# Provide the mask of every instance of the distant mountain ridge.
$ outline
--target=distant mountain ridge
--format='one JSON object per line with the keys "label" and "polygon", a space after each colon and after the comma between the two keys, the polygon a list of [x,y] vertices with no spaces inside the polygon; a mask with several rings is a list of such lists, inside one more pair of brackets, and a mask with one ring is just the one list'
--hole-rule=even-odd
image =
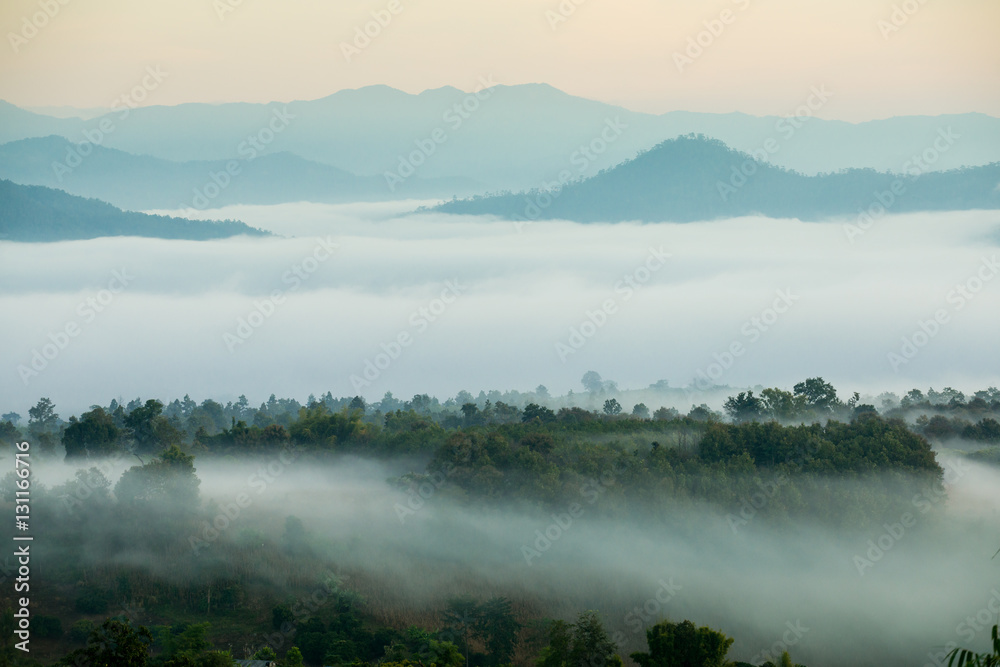
{"label": "distant mountain ridge", "polygon": [[819,220],[871,211],[873,215],[918,211],[985,209],[1000,209],[1000,163],[951,171],[921,173],[916,166],[907,174],[880,172],[869,169],[855,169],[815,176],[808,176],[755,160],[750,155],[731,149],[722,142],[702,136],[690,135],[667,141],[589,179],[568,181],[561,187],[452,200],[432,209],[450,214],[491,215],[514,220],[565,219],[582,222],[661,221],[685,222],[751,215]]}
{"label": "distant mountain ridge", "polygon": [[87,147],[85,156],[80,146],[54,134],[46,137],[18,140],[0,146],[0,177],[22,184],[58,188],[75,195],[97,198],[125,209],[138,210],[192,208],[201,210],[235,204],[273,204],[295,201],[338,203],[357,201],[380,201],[402,198],[431,198],[440,191],[463,195],[478,191],[482,187],[468,179],[454,178],[443,182],[412,177],[390,189],[382,176],[360,177],[331,166],[310,161],[287,152],[260,154],[251,159],[179,162],[132,154],[102,146]]}
{"label": "distant mountain ridge", "polygon": [[[288,116],[288,126],[274,136],[267,153],[286,152],[360,176],[386,177],[438,131],[442,134],[432,153],[417,157],[416,179],[465,179],[482,184],[482,190],[531,189],[573,165],[573,156],[590,148],[586,162],[579,162],[579,176],[591,176],[665,140],[693,132],[712,136],[739,150],[751,152],[772,141],[779,148],[769,158],[775,165],[809,174],[857,168],[897,171],[906,160],[931,148],[939,130],[950,127],[961,139],[930,166],[934,171],[1000,162],[1000,119],[976,113],[932,117],[910,116],[855,123],[800,116],[814,112],[798,103],[790,105],[786,116],[757,117],[739,113],[715,114],[675,111],[660,115],[633,112],[620,107],[569,95],[545,84],[492,85],[478,96],[448,86],[414,95],[381,85],[341,91],[320,99],[287,103],[154,106],[112,113],[87,121],[44,116],[0,103],[0,143],[55,134],[80,143],[86,130],[106,148],[181,162],[237,159],[240,144],[264,131],[275,112]],[[600,133],[608,120],[621,123],[626,129],[614,142],[600,144]],[[444,198],[458,193],[446,181],[433,193]],[[112,131],[94,135],[103,121]],[[803,89],[803,101],[816,93]]]}
{"label": "distant mountain ridge", "polygon": [[182,219],[123,211],[105,202],[73,196],[62,191],[39,186],[24,186],[0,179],[0,241],[45,242],[87,239],[110,236],[134,236],[170,239],[202,240],[226,238],[238,235],[264,236],[270,234],[233,219],[220,222]]}

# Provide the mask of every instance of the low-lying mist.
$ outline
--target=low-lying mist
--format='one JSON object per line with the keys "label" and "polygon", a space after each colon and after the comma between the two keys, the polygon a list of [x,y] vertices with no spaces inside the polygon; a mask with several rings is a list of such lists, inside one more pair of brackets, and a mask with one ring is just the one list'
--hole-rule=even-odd
{"label": "low-lying mist", "polygon": [[[366,611],[388,622],[399,617],[421,618],[429,627],[441,627],[437,614],[451,597],[504,595],[533,616],[571,619],[583,609],[598,609],[622,656],[645,647],[644,628],[663,617],[713,626],[736,638],[730,658],[759,661],[788,649],[797,663],[825,665],[932,664],[955,644],[985,649],[1000,600],[997,562],[989,560],[1000,542],[1000,470],[962,460],[942,459],[948,498],[930,492],[914,496],[909,516],[888,517],[878,530],[835,530],[813,522],[772,523],[769,519],[731,509],[699,504],[661,507],[647,515],[620,516],[608,511],[603,498],[619,482],[609,470],[581,490],[577,506],[547,511],[470,504],[458,496],[443,474],[433,488],[409,495],[386,482],[410,470],[423,471],[422,463],[381,463],[351,458],[324,463],[314,458],[272,457],[255,462],[199,459],[196,463],[206,512],[220,517],[244,493],[251,501],[224,528],[198,545],[190,539],[207,535],[169,535],[171,547],[162,554],[123,551],[115,558],[181,582],[222,556],[228,540],[280,541],[288,515],[303,520],[308,550],[335,570],[346,589],[362,594]],[[69,479],[72,468],[59,463],[36,471],[36,479],[50,485]],[[255,581],[281,581],[283,572],[254,572]],[[127,461],[106,468],[112,483]],[[45,542],[54,548],[59,538],[50,535]],[[863,483],[844,479],[832,483],[848,485]]]}
{"label": "low-lying mist", "polygon": [[118,238],[55,244],[0,244],[5,266],[0,306],[12,319],[0,332],[0,345],[9,352],[0,389],[0,404],[23,414],[40,396],[49,396],[66,413],[80,413],[94,396],[183,396],[228,400],[244,392],[255,405],[272,393],[303,398],[312,391],[379,399],[386,391],[452,396],[461,389],[530,389],[543,382],[555,395],[578,389],[580,375],[593,368],[625,388],[637,389],[665,379],[674,387],[706,384],[788,386],[804,377],[821,376],[847,391],[903,391],[914,386],[985,386],[995,382],[995,317],[1000,301],[993,275],[998,223],[995,211],[886,216],[849,238],[844,226],[856,220],[820,223],[752,218],[688,224],[584,225],[560,221],[522,225],[481,218],[405,214],[420,202],[339,206],[304,204],[222,209],[211,216],[228,216],[293,237],[200,242]]}

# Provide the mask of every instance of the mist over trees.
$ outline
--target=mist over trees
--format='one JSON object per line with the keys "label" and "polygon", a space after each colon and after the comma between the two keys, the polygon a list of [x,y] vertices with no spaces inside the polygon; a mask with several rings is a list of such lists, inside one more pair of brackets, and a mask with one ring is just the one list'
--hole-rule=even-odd
{"label": "mist over trees", "polygon": [[[380,493],[400,496],[390,513],[402,527],[419,520],[425,504],[475,512],[514,511],[538,518],[568,516],[576,502],[590,517],[697,535],[699,522],[681,508],[703,507],[735,535],[808,523],[815,529],[844,531],[860,542],[914,508],[913,497],[923,498],[932,518],[948,489],[934,448],[963,452],[971,460],[989,460],[999,448],[1000,391],[993,387],[968,395],[951,388],[843,399],[823,378],[807,378],[788,390],[775,387],[737,390],[724,400],[722,412],[691,403],[685,414],[672,405],[629,403],[629,393],[591,370],[580,380],[584,393],[554,398],[542,385],[530,393],[464,392],[443,401],[420,393],[405,402],[388,393],[377,401],[326,394],[299,401],[273,396],[256,407],[245,397],[226,403],[193,399],[110,401],[64,420],[51,400],[42,397],[28,412],[28,422],[8,411],[0,428],[4,448],[26,437],[42,466],[68,466],[64,481],[35,486],[33,515],[60,544],[35,556],[50,582],[34,624],[43,654],[67,664],[227,665],[235,658],[279,659],[283,665],[359,664],[499,667],[508,664],[565,667],[580,665],[726,665],[733,638],[690,620],[652,618],[644,625],[647,651],[622,652],[637,639],[606,626],[601,610],[576,609],[575,616],[551,617],[543,603],[512,589],[470,587],[476,592],[434,603],[431,611],[417,613],[366,581],[372,574],[346,565],[308,519],[253,503],[293,464],[308,469],[367,459],[395,469]],[[249,476],[232,491],[215,472],[255,463]],[[527,565],[548,557],[545,543],[534,539],[521,549]],[[1,502],[13,503],[14,476],[0,479]],[[754,664],[795,664],[780,650]],[[2,649],[8,664],[20,664],[9,642]],[[921,527],[930,539],[935,521]]]}

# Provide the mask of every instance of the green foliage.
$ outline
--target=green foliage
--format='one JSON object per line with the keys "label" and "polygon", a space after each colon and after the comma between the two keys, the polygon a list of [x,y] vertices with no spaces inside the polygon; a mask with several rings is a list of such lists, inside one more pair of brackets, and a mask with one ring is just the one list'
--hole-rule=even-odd
{"label": "green foliage", "polygon": [[554,421],[556,417],[555,413],[551,409],[539,405],[535,403],[530,403],[524,407],[522,415],[522,421],[527,422],[537,421],[539,423],[548,423]]}
{"label": "green foliage", "polygon": [[168,447],[178,444],[182,441],[182,434],[168,419],[162,416],[163,406],[162,402],[154,399],[149,399],[141,406],[134,408],[124,419],[124,426],[129,429],[137,451],[141,453],[158,453]]}
{"label": "green foliage", "polygon": [[967,649],[955,648],[949,655],[948,667],[996,667],[1000,666],[1000,633],[998,633],[998,626],[994,625],[991,632],[991,636],[993,647],[992,653],[987,653],[977,654]]}
{"label": "green foliage", "polygon": [[82,619],[73,623],[68,633],[67,633],[70,640],[81,643],[85,642],[90,634],[95,629],[95,624],[90,619]]}
{"label": "green foliage", "polygon": [[40,639],[57,639],[63,636],[63,629],[61,620],[56,617],[44,615],[36,615],[33,620],[32,625],[34,636]]}
{"label": "green foliage", "polygon": [[277,605],[272,610],[272,625],[273,629],[281,631],[283,626],[290,623],[294,620],[294,616],[290,608],[286,605]]}
{"label": "green foliage", "polygon": [[199,444],[214,452],[232,454],[247,454],[265,452],[280,449],[288,444],[290,436],[283,426],[275,424],[266,425],[262,428],[256,425],[248,426],[245,421],[234,421],[232,427],[212,436],[203,431],[198,437]]}
{"label": "green foliage", "polygon": [[122,504],[133,506],[140,504],[164,504],[168,502],[191,506],[197,503],[200,481],[195,474],[194,456],[185,454],[177,445],[173,445],[158,458],[141,466],[135,466],[124,472],[115,487],[115,495]]}
{"label": "green foliage", "polygon": [[74,651],[64,658],[59,664],[69,666],[84,664],[90,667],[145,667],[149,657],[152,636],[149,630],[142,626],[135,627],[129,621],[115,618],[107,620],[91,632],[85,648]]}
{"label": "green foliage", "polygon": [[735,397],[729,397],[724,405],[724,410],[735,423],[743,423],[760,419],[764,413],[765,409],[765,403],[761,399],[754,396],[752,391],[741,392]]}
{"label": "green foliage", "polygon": [[284,667],[302,667],[304,663],[302,654],[298,647],[292,646],[286,654],[283,664]]}
{"label": "green foliage", "polygon": [[621,659],[616,654],[617,646],[608,636],[596,612],[588,611],[581,613],[574,624],[568,624],[563,621],[553,621],[549,628],[549,645],[542,650],[535,667],[617,667],[621,665]]}
{"label": "green foliage", "polygon": [[300,409],[298,419],[291,427],[290,434],[292,440],[298,443],[327,448],[333,448],[345,441],[366,439],[369,430],[367,425],[362,422],[362,414],[358,411],[348,411],[346,408],[340,412],[333,413],[323,404],[316,403],[308,407]]}
{"label": "green foliage", "polygon": [[725,657],[734,640],[721,633],[706,627],[697,628],[692,622],[686,620],[680,623],[661,621],[646,631],[648,651],[632,653],[630,657],[641,667],[723,667],[727,664]]}
{"label": "green foliage", "polygon": [[106,613],[109,601],[107,592],[96,587],[90,586],[81,590],[77,596],[74,604],[76,611],[85,614],[101,614]]}
{"label": "green foliage", "polygon": [[482,640],[489,657],[488,665],[500,665],[510,663],[513,659],[519,640],[518,636],[522,626],[514,617],[510,601],[502,597],[493,597],[477,608],[477,617],[474,624],[475,635]]}
{"label": "green foliage", "polygon": [[121,431],[116,425],[111,415],[99,406],[88,412],[82,414],[79,420],[75,417],[70,417],[69,424],[63,433],[62,440],[66,453],[66,459],[108,456],[118,451],[118,443]]}

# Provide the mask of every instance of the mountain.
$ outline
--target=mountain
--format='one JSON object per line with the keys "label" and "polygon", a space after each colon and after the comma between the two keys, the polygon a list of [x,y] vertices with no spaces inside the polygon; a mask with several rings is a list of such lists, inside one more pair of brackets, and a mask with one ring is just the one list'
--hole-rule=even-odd
{"label": "mountain", "polygon": [[26,242],[43,242],[88,239],[107,236],[136,236],[169,239],[203,240],[224,238],[240,235],[262,236],[268,233],[234,220],[219,222],[181,219],[124,211],[104,202],[75,196],[50,188],[18,185],[7,180],[0,180],[0,240]]}
{"label": "mountain", "polygon": [[667,141],[614,168],[584,180],[569,181],[562,189],[508,193],[447,202],[433,209],[451,214],[494,215],[509,219],[568,219],[582,222],[605,221],[673,221],[682,222],[758,214],[773,217],[789,217],[812,220],[844,215],[855,216],[862,210],[872,209],[877,216],[880,205],[891,213],[932,210],[1000,209],[1000,163],[943,172],[896,174],[868,169],[853,169],[831,174],[808,176],[768,164],[755,162],[748,154],[731,149],[722,142],[702,136],[690,135]]}
{"label": "mountain", "polygon": [[[179,162],[241,160],[254,140],[269,154],[283,151],[360,176],[377,176],[414,169],[414,179],[472,179],[485,189],[534,189],[566,168],[581,176],[591,176],[665,140],[690,133],[710,135],[739,150],[750,152],[772,145],[768,160],[777,165],[809,175],[855,167],[897,172],[910,157],[932,150],[939,131],[950,129],[959,139],[930,163],[929,169],[942,170],[1000,162],[1000,119],[982,114],[898,117],[856,124],[809,117],[808,101],[818,110],[833,93],[821,89],[803,90],[802,99],[788,107],[789,118],[774,116],[758,117],[740,113],[716,114],[675,111],[660,115],[632,112],[620,107],[569,95],[545,84],[496,85],[484,77],[479,97],[449,86],[412,95],[383,85],[343,91],[317,100],[262,104],[189,104],[123,109],[89,120],[51,118],[0,104],[0,141],[57,134],[76,143],[90,140],[107,148]],[[434,194],[452,196],[454,188],[441,187]]]}
{"label": "mountain", "polygon": [[148,156],[140,156],[101,146],[82,146],[55,135],[16,141],[0,145],[0,177],[22,184],[59,188],[71,194],[101,199],[122,208],[135,210],[189,208],[203,209],[235,204],[271,204],[295,201],[334,203],[461,195],[478,191],[482,187],[467,179],[407,179],[391,190],[382,176],[359,177],[331,166],[310,161],[286,152],[264,154],[233,161],[204,161],[176,162]]}

